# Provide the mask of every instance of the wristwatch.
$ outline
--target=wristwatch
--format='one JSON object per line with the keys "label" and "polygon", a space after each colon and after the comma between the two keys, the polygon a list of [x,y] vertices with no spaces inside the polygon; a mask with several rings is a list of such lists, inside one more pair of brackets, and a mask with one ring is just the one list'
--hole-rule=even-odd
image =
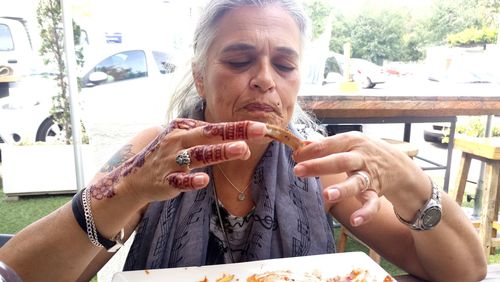
{"label": "wristwatch", "polygon": [[399,215],[395,210],[395,213],[400,222],[406,225],[410,228],[414,230],[421,231],[430,230],[436,226],[440,222],[442,214],[442,210],[440,193],[439,189],[435,183],[431,179],[432,187],[432,194],[430,198],[421,209],[418,210],[415,218],[411,221],[407,221],[399,216]]}

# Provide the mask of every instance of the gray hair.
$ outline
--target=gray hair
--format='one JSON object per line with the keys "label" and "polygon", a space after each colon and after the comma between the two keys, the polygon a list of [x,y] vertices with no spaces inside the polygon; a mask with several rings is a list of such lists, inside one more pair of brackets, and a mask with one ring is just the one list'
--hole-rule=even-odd
{"label": "gray hair", "polygon": [[[206,69],[208,50],[216,35],[216,26],[218,22],[226,13],[239,7],[250,6],[264,7],[270,5],[277,5],[287,11],[297,24],[301,35],[301,48],[303,49],[309,33],[308,24],[308,19],[301,7],[295,0],[211,0],[203,10],[195,30],[193,42],[193,61],[198,69],[196,71],[204,72]],[[182,116],[191,111],[196,104],[200,102],[202,98],[197,94],[192,71],[190,63],[188,69],[181,73],[182,77],[171,98],[167,113],[167,119],[171,120],[178,114]],[[307,127],[324,133],[324,130],[317,124],[315,119],[304,111],[296,101],[291,123],[303,124]]]}

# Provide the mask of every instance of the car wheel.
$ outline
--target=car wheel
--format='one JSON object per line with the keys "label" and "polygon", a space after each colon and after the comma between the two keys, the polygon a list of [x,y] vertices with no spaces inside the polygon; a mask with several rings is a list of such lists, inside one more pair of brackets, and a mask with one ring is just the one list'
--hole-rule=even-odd
{"label": "car wheel", "polygon": [[59,143],[63,142],[65,134],[62,125],[56,124],[52,117],[49,117],[43,121],[38,130],[36,136],[36,141],[39,142],[44,142]]}

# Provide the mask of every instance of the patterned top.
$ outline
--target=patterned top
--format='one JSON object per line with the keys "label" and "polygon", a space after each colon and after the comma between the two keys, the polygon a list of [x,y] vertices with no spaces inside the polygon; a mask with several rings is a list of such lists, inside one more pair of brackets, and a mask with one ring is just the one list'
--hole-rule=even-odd
{"label": "patterned top", "polygon": [[[236,262],[242,262],[241,258],[245,251],[245,247],[253,222],[254,222],[253,217],[255,209],[253,209],[246,215],[242,217],[232,215],[225,209],[220,201],[219,202],[221,216],[225,231],[229,241],[229,247],[223,231],[220,225],[220,221],[218,215],[215,200],[212,206],[210,220],[210,231],[206,264],[209,265]],[[232,259],[230,254],[230,252],[232,253]]]}

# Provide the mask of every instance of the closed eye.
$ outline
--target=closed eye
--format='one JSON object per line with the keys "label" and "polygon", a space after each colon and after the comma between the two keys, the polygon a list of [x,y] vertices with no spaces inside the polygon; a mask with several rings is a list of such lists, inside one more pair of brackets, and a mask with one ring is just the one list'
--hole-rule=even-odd
{"label": "closed eye", "polygon": [[250,61],[230,61],[226,63],[233,68],[238,69],[246,67],[250,64]]}
{"label": "closed eye", "polygon": [[291,72],[295,70],[295,67],[286,65],[278,64],[275,65],[278,70],[285,72]]}

